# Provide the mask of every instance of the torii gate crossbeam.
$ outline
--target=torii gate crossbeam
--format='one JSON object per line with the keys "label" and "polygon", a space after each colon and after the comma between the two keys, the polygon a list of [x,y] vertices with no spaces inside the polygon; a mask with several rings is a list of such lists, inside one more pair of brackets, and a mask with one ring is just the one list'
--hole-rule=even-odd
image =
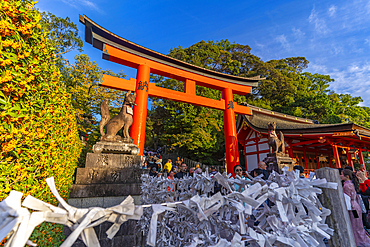
{"label": "torii gate crossbeam", "polygon": [[[247,78],[229,75],[201,68],[164,55],[140,46],[124,39],[114,34],[99,26],[85,16],[80,16],[80,22],[85,25],[85,40],[97,48],[103,51],[103,58],[110,61],[137,69],[137,78],[128,80],[118,78],[107,75],[103,75],[99,83],[103,86],[120,90],[127,90],[136,91],[137,95],[134,108],[133,123],[130,134],[140,151],[139,155],[143,154],[145,139],[146,119],[147,115],[148,97],[150,96],[177,101],[222,110],[224,114],[225,147],[227,164],[227,171],[233,174],[233,167],[239,163],[239,157],[235,118],[235,113],[252,115],[251,111],[249,107],[238,105],[233,101],[233,94],[245,95],[251,92],[251,86],[257,86],[259,80],[264,79],[259,77]],[[179,92],[174,90],[157,87],[154,83],[150,83],[150,73],[156,74],[186,82],[185,83],[185,92]],[[222,99],[218,100],[214,100],[196,95],[196,85],[202,86],[222,91]]]}

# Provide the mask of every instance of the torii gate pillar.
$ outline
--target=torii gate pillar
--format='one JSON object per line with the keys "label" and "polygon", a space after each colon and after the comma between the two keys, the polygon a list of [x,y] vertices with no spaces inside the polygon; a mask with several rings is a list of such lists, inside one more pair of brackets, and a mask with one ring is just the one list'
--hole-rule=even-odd
{"label": "torii gate pillar", "polygon": [[144,151],[145,143],[146,121],[147,117],[148,95],[148,88],[150,80],[150,67],[146,65],[139,65],[137,69],[136,90],[137,95],[135,101],[136,105],[134,107],[133,123],[131,127],[130,135],[133,139],[135,144],[139,147],[140,150],[139,155],[143,155]]}
{"label": "torii gate pillar", "polygon": [[224,131],[225,141],[226,161],[227,165],[226,168],[228,173],[234,174],[233,170],[235,165],[240,165],[239,157],[238,144],[236,128],[233,97],[232,89],[228,88],[225,88],[222,93],[225,101],[225,109],[223,113],[224,121]]}

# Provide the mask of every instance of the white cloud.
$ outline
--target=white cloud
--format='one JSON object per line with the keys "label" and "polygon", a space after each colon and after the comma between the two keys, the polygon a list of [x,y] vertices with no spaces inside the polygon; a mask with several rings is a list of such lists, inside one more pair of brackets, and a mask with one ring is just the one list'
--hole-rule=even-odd
{"label": "white cloud", "polygon": [[74,0],[62,0],[62,2],[74,8],[79,9],[79,8],[76,4]]}
{"label": "white cloud", "polygon": [[360,96],[365,102],[361,105],[370,106],[370,63],[368,62],[362,65],[354,63],[350,65],[346,68],[342,70],[335,69],[329,72],[331,78],[335,79],[335,82],[331,83],[332,89],[337,93],[350,94],[353,96]]}
{"label": "white cloud", "polygon": [[333,5],[332,4],[328,10],[328,13],[330,17],[333,17],[335,15],[337,8],[337,7]]}
{"label": "white cloud", "polygon": [[[346,1],[340,6],[336,7],[334,16],[332,16],[333,23],[332,23],[331,27],[341,29],[346,31],[344,32],[352,32],[355,30],[367,30],[368,24],[370,20],[370,2],[367,0],[354,0],[352,1]],[[330,11],[328,11],[328,12],[330,16]],[[329,9],[330,10],[331,6]]]}
{"label": "white cloud", "polygon": [[260,49],[264,49],[265,47],[265,45],[257,42],[258,41],[255,41],[255,45]]}
{"label": "white cloud", "polygon": [[88,7],[94,10],[100,11],[99,7],[94,3],[90,1],[86,0],[82,0],[81,2],[83,5]]}
{"label": "white cloud", "polygon": [[327,69],[326,65],[317,64],[313,63],[310,63],[309,65],[309,69],[312,73],[327,74]]}
{"label": "white cloud", "polygon": [[319,18],[318,14],[315,9],[315,7],[314,6],[309,17],[309,23],[314,25],[314,28],[317,33],[321,34],[325,34],[329,32],[330,31],[327,27],[324,19],[323,18]]}
{"label": "white cloud", "polygon": [[368,13],[369,15],[370,11],[370,2],[367,1],[366,6],[365,4],[365,9],[366,13]]}
{"label": "white cloud", "polygon": [[88,8],[102,13],[103,12],[94,2],[87,0],[62,0],[62,2],[70,6],[79,10],[82,8],[88,7]]}
{"label": "white cloud", "polygon": [[292,28],[293,34],[294,36],[297,40],[298,41],[302,40],[304,38],[305,34],[305,33],[300,30],[301,29]]}
{"label": "white cloud", "polygon": [[286,38],[287,37],[283,34],[284,35],[278,35],[275,39],[276,41],[280,43],[283,48],[287,50],[290,50],[290,45]]}
{"label": "white cloud", "polygon": [[342,47],[334,44],[332,44],[331,48],[331,52],[333,55],[337,55],[343,52],[343,51]]}
{"label": "white cloud", "polygon": [[363,43],[370,45],[370,39],[365,39],[365,42]]}

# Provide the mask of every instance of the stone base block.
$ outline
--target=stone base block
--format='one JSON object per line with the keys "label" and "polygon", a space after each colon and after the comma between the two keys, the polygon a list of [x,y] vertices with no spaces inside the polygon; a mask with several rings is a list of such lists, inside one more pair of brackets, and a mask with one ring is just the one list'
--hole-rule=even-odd
{"label": "stone base block", "polygon": [[86,159],[86,163],[85,168],[134,168],[141,169],[141,166],[142,160],[141,156],[134,155],[120,154],[106,154],[88,153]]}
{"label": "stone base block", "polygon": [[139,153],[139,149],[136,145],[132,143],[114,142],[101,141],[96,143],[93,147],[93,152],[98,154],[101,153],[106,153],[125,154],[129,154],[136,155]]}
{"label": "stone base block", "polygon": [[[118,196],[114,197],[96,197],[76,198],[71,198],[68,200],[68,204],[75,207],[79,208],[83,208],[98,207],[106,208],[118,205],[128,197],[126,196]],[[141,203],[141,196],[137,195],[135,195],[131,197],[133,197],[135,205],[140,205]]]}
{"label": "stone base block", "polygon": [[132,183],[130,184],[87,184],[89,185],[83,184],[72,184],[70,191],[70,198],[77,198],[98,197],[110,197],[134,195],[141,195],[141,189],[140,187],[141,183]]}
{"label": "stone base block", "polygon": [[[98,238],[101,247],[118,247],[129,246],[127,247],[136,246],[143,246],[144,241],[139,228],[137,225],[137,221],[130,220],[124,223],[123,223],[113,239],[108,239],[107,236],[106,231],[111,227],[112,223],[104,222],[98,226],[94,227],[95,232]],[[85,247],[85,246],[82,240],[79,239],[71,246],[76,247]],[[67,227],[64,227],[64,233],[66,238],[71,234],[71,230]]]}
{"label": "stone base block", "polygon": [[274,170],[275,171],[279,173],[281,173],[281,169],[285,166],[288,166],[289,170],[288,168],[289,171],[293,170],[293,167],[295,163],[293,159],[288,156],[285,156],[277,155],[274,153],[272,154],[268,154],[266,158],[262,161],[265,162],[267,165],[267,170],[270,172]]}
{"label": "stone base block", "polygon": [[84,185],[93,184],[114,184],[135,183],[139,183],[141,182],[140,178],[143,171],[142,169],[134,168],[77,168],[76,173],[76,177],[75,184],[86,184]]}

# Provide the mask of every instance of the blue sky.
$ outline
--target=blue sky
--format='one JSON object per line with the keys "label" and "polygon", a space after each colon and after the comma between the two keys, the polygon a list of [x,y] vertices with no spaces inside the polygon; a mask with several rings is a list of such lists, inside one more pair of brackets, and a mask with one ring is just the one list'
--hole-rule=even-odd
{"label": "blue sky", "polygon": [[[328,74],[336,81],[331,84],[331,89],[338,93],[349,93],[354,96],[361,96],[364,101],[362,105],[370,107],[370,1],[357,0],[353,1],[256,1],[252,0],[246,1],[196,1],[192,0],[182,1],[174,1],[160,0],[156,1],[92,0],[40,0],[36,6],[42,11],[48,11],[60,17],[70,17],[73,22],[77,23],[80,30],[80,34],[83,39],[83,25],[78,22],[78,14],[85,15],[103,27],[124,38],[153,50],[166,54],[174,47],[187,47],[202,40],[216,40],[227,39],[232,42],[250,45],[252,53],[260,57],[265,61],[289,57],[304,56],[310,61],[309,67],[306,71],[313,73]],[[97,62],[98,66],[118,72],[122,69],[129,77],[136,77],[135,70],[106,61],[101,58],[101,52],[88,44],[84,43],[84,52]],[[76,54],[68,54],[70,59]]]}

